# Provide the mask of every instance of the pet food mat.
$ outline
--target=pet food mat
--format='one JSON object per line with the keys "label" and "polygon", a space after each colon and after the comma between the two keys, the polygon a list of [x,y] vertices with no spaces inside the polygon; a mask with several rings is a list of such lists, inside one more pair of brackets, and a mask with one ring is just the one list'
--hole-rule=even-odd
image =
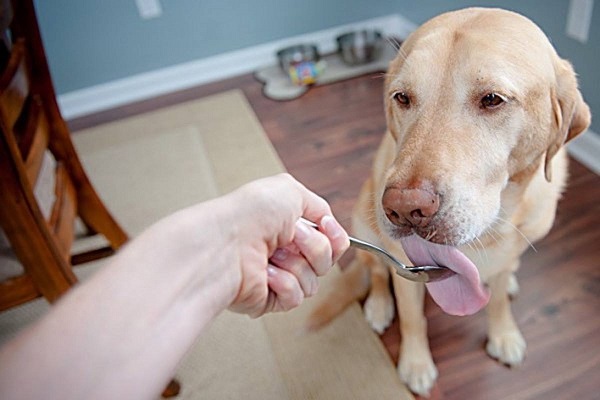
{"label": "pet food mat", "polygon": [[328,84],[379,71],[386,71],[390,61],[394,59],[397,54],[397,50],[392,46],[388,45],[384,45],[379,58],[369,63],[354,66],[346,64],[341,58],[339,54],[335,53],[323,56],[321,60],[325,62],[324,70],[316,79],[316,84],[308,86],[301,86],[293,84],[290,78],[281,68],[278,64],[266,67],[255,72],[255,77],[264,84],[263,91],[264,95],[270,99],[282,101],[295,99],[307,92],[313,86],[318,86]]}

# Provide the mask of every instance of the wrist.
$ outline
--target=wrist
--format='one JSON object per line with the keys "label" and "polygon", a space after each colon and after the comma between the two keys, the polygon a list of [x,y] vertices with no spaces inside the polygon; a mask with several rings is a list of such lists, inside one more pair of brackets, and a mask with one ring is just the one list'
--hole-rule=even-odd
{"label": "wrist", "polygon": [[188,240],[187,245],[190,249],[186,262],[194,272],[191,282],[197,282],[189,287],[196,296],[205,297],[207,293],[211,293],[213,301],[219,312],[229,307],[236,297],[242,284],[240,244],[240,233],[241,229],[235,216],[236,212],[231,210],[237,203],[228,196],[212,200],[184,210],[182,217],[182,236]]}
{"label": "wrist", "polygon": [[235,245],[235,236],[226,223],[228,213],[220,201],[208,201],[176,212],[154,224],[129,244],[119,256],[121,267],[125,266],[132,269],[139,269],[138,273],[146,276],[158,285],[163,285],[163,289],[172,290],[171,300],[180,303],[185,302],[186,307],[193,307],[203,316],[213,316],[229,306],[239,290],[241,279],[239,268],[238,252]]}

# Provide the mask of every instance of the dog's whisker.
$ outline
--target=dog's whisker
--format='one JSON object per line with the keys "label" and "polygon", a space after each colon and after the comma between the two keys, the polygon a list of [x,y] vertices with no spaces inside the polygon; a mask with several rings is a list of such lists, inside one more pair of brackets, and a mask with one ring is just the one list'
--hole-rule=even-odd
{"label": "dog's whisker", "polygon": [[496,219],[491,226],[490,226],[486,232],[486,234],[490,237],[498,244],[500,244],[500,239],[504,239],[504,235],[499,231],[495,228],[494,224],[498,223],[497,222]]}
{"label": "dog's whisker", "polygon": [[478,257],[482,259],[485,259],[485,261],[488,265],[490,263],[489,256],[487,250],[485,246],[479,237],[474,238],[476,239],[475,246],[477,250]]}
{"label": "dog's whisker", "polygon": [[510,221],[499,216],[495,218],[509,226],[522,236],[527,243],[529,247],[530,247],[534,250],[533,251],[537,252],[537,250],[533,244],[521,230]]}
{"label": "dog's whisker", "polygon": [[403,60],[407,61],[408,57],[408,56],[405,50],[401,48],[400,47],[399,52],[400,56],[404,59]]}
{"label": "dog's whisker", "polygon": [[[473,252],[477,258],[483,262],[489,263],[489,259],[487,257],[487,253],[485,253],[485,258],[482,254],[481,250],[475,241],[470,241],[472,242],[467,243],[467,245]],[[476,241],[479,238],[475,238]]]}
{"label": "dog's whisker", "polygon": [[429,241],[437,235],[437,231],[438,230],[434,229],[430,231],[429,231],[425,239]]}
{"label": "dog's whisker", "polygon": [[474,241],[469,241],[471,242],[466,243],[467,247],[477,254],[479,257],[478,249]]}
{"label": "dog's whisker", "polygon": [[390,76],[395,76],[398,74],[394,74],[386,72],[381,72],[381,74],[380,72],[381,76],[385,77],[383,78]]}
{"label": "dog's whisker", "polygon": [[386,36],[386,40],[389,45],[391,45],[394,50],[399,51],[401,46],[400,42],[394,37],[390,36]]}
{"label": "dog's whisker", "polygon": [[377,72],[379,73],[375,73],[371,74],[370,78],[373,79],[383,79],[385,78],[387,74],[383,72]]}

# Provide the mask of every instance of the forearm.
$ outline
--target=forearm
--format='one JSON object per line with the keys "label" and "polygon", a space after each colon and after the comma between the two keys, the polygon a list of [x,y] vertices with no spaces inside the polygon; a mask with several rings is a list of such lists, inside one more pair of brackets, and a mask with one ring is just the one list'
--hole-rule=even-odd
{"label": "forearm", "polygon": [[[349,245],[346,234],[333,218],[328,204],[288,175],[280,175],[250,183],[226,196],[175,213],[154,225],[130,243],[97,274],[70,293],[36,324],[0,350],[0,399],[56,398],[65,399],[125,398],[154,398],[172,376],[179,361],[201,331],[225,307],[257,317],[267,312],[287,310],[297,306],[304,297],[313,295],[317,277],[325,273]],[[308,228],[297,220],[302,216],[320,222],[319,231]],[[278,257],[272,257],[277,249],[286,250]]]}
{"label": "forearm", "polygon": [[[0,364],[7,367],[0,374],[0,390],[14,388],[12,393],[21,398],[101,398],[114,397],[147,398],[155,396],[169,380],[178,362],[203,328],[232,301],[236,294],[236,277],[223,268],[223,263],[235,262],[234,240],[223,226],[224,218],[220,216],[223,201],[208,203],[177,213],[158,223],[132,242],[102,270],[95,276],[70,293],[58,304],[52,313],[3,350],[0,356]],[[196,220],[203,221],[202,225],[194,224]],[[210,225],[213,220],[221,222]]]}

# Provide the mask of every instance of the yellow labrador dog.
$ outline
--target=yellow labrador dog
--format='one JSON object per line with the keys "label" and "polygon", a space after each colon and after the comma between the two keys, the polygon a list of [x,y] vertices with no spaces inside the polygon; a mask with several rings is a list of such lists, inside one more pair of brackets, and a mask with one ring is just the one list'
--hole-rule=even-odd
{"label": "yellow labrador dog", "polygon": [[438,375],[428,345],[423,306],[425,287],[443,311],[456,315],[472,314],[486,306],[489,319],[487,353],[510,366],[523,362],[526,344],[511,314],[509,295],[517,292],[518,286],[513,274],[519,266],[519,257],[530,244],[546,235],[553,223],[557,202],[565,184],[567,163],[564,144],[586,129],[590,123],[590,112],[579,91],[572,65],[559,57],[542,31],[527,18],[512,12],[496,9],[470,8],[441,15],[422,25],[403,44],[396,59],[391,62],[385,82],[385,107],[388,131],[377,152],[371,177],[363,186],[353,217],[353,229],[356,236],[380,245],[408,264],[444,266],[454,271],[454,275],[446,280],[425,285],[407,281],[393,273],[377,258],[361,251],[335,285],[328,298],[313,311],[308,324],[315,328],[331,320],[355,299],[368,295],[364,308],[367,320],[376,331],[382,332],[394,317],[394,298],[387,288],[391,276],[399,315],[402,344],[398,369],[399,375],[415,393],[427,395]]}

